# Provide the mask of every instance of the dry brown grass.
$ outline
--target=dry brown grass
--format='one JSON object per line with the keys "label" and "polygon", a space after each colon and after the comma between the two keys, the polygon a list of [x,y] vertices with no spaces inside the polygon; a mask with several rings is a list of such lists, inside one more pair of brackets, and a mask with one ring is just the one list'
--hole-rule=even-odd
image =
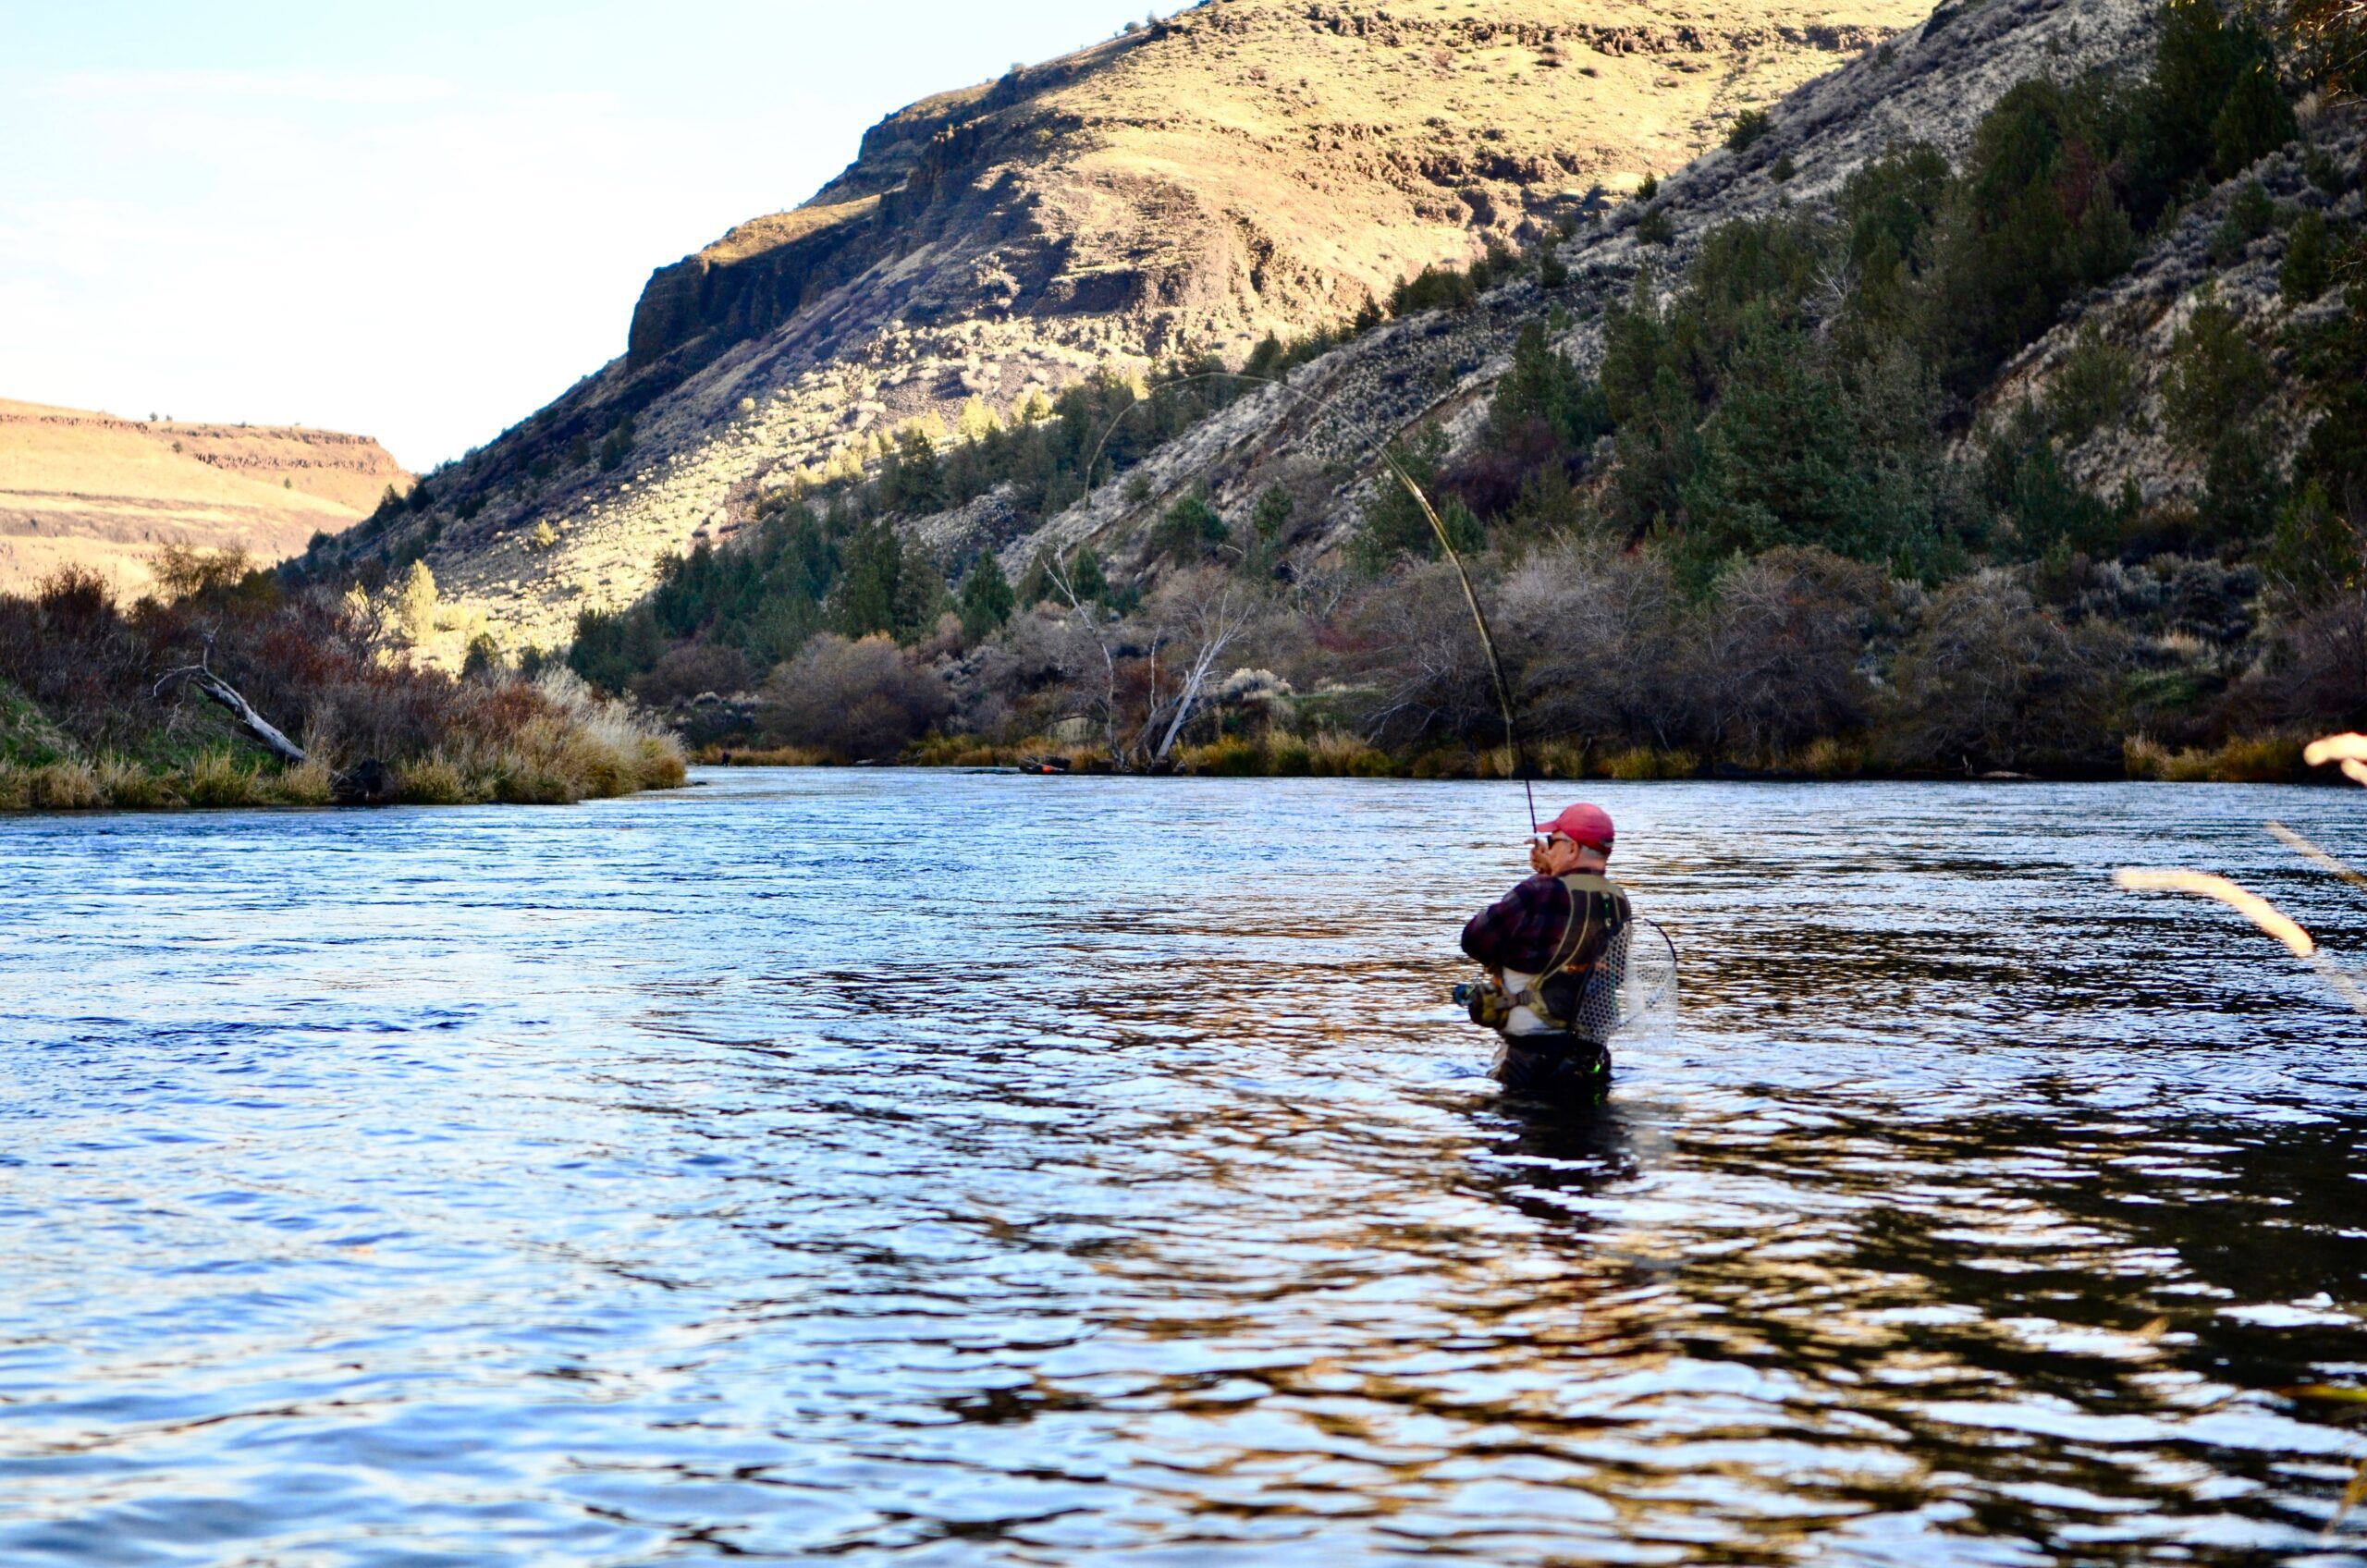
{"label": "dry brown grass", "polygon": [[1829,737],[1812,741],[1796,759],[1797,769],[1821,780],[1830,780],[1858,777],[1865,770],[1867,754],[1862,745]]}
{"label": "dry brown grass", "polygon": [[1692,752],[1649,747],[1637,747],[1622,751],[1604,759],[1601,772],[1611,778],[1625,781],[1642,781],[1688,778],[1698,776],[1701,766],[1699,757]]}
{"label": "dry brown grass", "polygon": [[89,764],[75,759],[52,763],[30,771],[28,803],[31,809],[48,811],[67,811],[97,808],[106,803],[96,772]]}
{"label": "dry brown grass", "polygon": [[267,797],[262,785],[260,766],[239,757],[226,747],[204,751],[188,764],[179,781],[179,794],[189,805],[202,807],[243,807],[264,803]]}
{"label": "dry brown grass", "polygon": [[2236,737],[2216,747],[2186,748],[2175,752],[2142,735],[2130,737],[2124,744],[2124,766],[2130,778],[2172,782],[2287,782],[2304,776],[2303,749],[2299,741],[2284,737]]}

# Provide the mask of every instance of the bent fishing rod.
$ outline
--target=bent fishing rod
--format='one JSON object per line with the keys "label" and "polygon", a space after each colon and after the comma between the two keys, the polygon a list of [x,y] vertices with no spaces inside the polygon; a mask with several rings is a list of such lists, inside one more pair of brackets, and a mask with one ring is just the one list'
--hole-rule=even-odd
{"label": "bent fishing rod", "polygon": [[[1384,442],[1372,443],[1367,451],[1395,478],[1417,505],[1455,573],[1485,654],[1506,731],[1515,774],[1523,785],[1531,833],[1539,831],[1533,786],[1508,685],[1490,629],[1464,561],[1442,520],[1425,493]],[[1337,405],[1294,386],[1281,379],[1237,372],[1198,372],[1159,383],[1117,413],[1105,427],[1082,472],[1080,503],[1090,502],[1093,477],[1110,437],[1124,419],[1163,391],[1196,382],[1217,379],[1246,382],[1275,388],[1324,414],[1337,412]]]}

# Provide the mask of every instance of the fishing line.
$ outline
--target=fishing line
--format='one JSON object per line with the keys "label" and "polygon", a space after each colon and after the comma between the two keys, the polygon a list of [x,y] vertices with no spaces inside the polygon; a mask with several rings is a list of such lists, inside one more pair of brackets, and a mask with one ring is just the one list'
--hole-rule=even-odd
{"label": "fishing line", "polygon": [[[1421,488],[1383,443],[1373,444],[1368,450],[1396,478],[1419,508],[1453,570],[1480,639],[1505,727],[1515,775],[1523,785],[1531,833],[1539,831],[1532,782],[1511,695],[1493,636],[1466,565],[1439,513]],[[1107,423],[1083,472],[1079,503],[1089,503],[1093,489],[1092,480],[1109,439],[1121,422],[1163,391],[1193,382],[1213,379],[1242,381],[1276,388],[1325,414],[1337,411],[1337,405],[1274,378],[1231,372],[1200,372],[1161,382],[1130,403]]]}

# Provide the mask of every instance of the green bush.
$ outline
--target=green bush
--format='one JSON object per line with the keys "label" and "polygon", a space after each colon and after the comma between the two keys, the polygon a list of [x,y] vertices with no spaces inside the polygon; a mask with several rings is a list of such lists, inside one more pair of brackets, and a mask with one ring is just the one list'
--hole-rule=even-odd
{"label": "green bush", "polygon": [[[1376,476],[1374,493],[1365,508],[1352,551],[1364,569],[1378,571],[1403,558],[1434,559],[1442,554],[1437,533],[1418,502],[1391,468],[1385,467]],[[1448,442],[1443,432],[1431,425],[1411,442],[1393,445],[1390,455],[1394,467],[1429,497],[1456,550],[1476,549],[1485,541],[1476,518],[1459,498],[1439,499],[1437,480]]]}
{"label": "green bush", "polygon": [[2050,422],[2027,406],[1993,432],[1981,451],[1981,494],[2001,525],[1994,549],[2004,558],[2029,560],[2077,552],[2094,557],[2113,553],[2125,529],[2134,521],[2134,503],[2126,496],[2118,506],[2107,504],[2076,484],[2062,467],[2059,451],[2046,426]]}
{"label": "green bush", "polygon": [[2209,247],[2213,261],[2224,266],[2239,258],[2250,243],[2267,234],[2275,221],[2275,206],[2260,180],[2247,180],[2230,202],[2223,221],[2214,231]]}
{"label": "green bush", "polygon": [[1461,310],[1475,303],[1478,292],[1467,275],[1452,267],[1427,265],[1412,279],[1402,279],[1392,291],[1390,306],[1391,315],[1402,317],[1433,309]]}
{"label": "green bush", "polygon": [[1277,483],[1261,494],[1250,517],[1250,546],[1244,562],[1244,572],[1255,577],[1270,577],[1280,561],[1287,530],[1295,510],[1295,499],[1288,489]]}
{"label": "green bush", "polygon": [[1230,538],[1227,523],[1203,496],[1196,494],[1181,497],[1167,509],[1151,532],[1150,545],[1154,553],[1183,565],[1208,559]]}
{"label": "green bush", "polygon": [[1106,602],[1111,597],[1111,587],[1098,553],[1089,545],[1080,549],[1070,564],[1069,570],[1070,582],[1079,599],[1090,602]]}
{"label": "green bush", "polygon": [[2277,604],[2288,614],[2308,614],[2367,587],[2367,573],[2362,570],[2362,541],[2336,512],[2322,482],[2312,481],[2300,487],[2282,508],[2263,564],[2263,573]]}
{"label": "green bush", "polygon": [[2055,434],[2076,444],[2100,429],[2119,426],[2137,407],[2138,388],[2136,357],[2127,349],[2112,341],[2096,323],[2086,323],[2050,381],[2046,396],[2047,421]]}
{"label": "green bush", "polygon": [[1567,266],[1561,261],[1557,240],[1550,234],[1540,244],[1537,255],[1538,279],[1540,288],[1550,291],[1560,289],[1567,284],[1569,276]]}
{"label": "green bush", "polygon": [[598,456],[598,467],[603,472],[612,472],[621,465],[635,445],[637,435],[633,420],[628,415],[612,428],[601,445]]}
{"label": "green bush", "polygon": [[2279,271],[2279,291],[2286,303],[2297,305],[2310,302],[2321,297],[2333,281],[2332,259],[2327,223],[2320,212],[2310,211],[2302,213],[2288,230],[2286,251]]}
{"label": "green bush", "polygon": [[1584,451],[1613,428],[1612,417],[1600,384],[1551,347],[1543,322],[1525,323],[1515,341],[1511,366],[1500,381],[1490,407],[1490,427],[1495,440],[1509,440],[1531,420],[1539,423],[1566,449]]}
{"label": "green bush", "polygon": [[2248,423],[2253,411],[2272,387],[2268,362],[2244,332],[2237,315],[2214,296],[2201,300],[2173,343],[2163,395],[2168,431],[2189,453],[2204,456],[2234,427]]}
{"label": "green bush", "polygon": [[1725,146],[1732,151],[1739,152],[1747,149],[1764,138],[1772,129],[1772,118],[1768,111],[1761,109],[1748,109],[1738,114],[1729,128],[1725,139]]}

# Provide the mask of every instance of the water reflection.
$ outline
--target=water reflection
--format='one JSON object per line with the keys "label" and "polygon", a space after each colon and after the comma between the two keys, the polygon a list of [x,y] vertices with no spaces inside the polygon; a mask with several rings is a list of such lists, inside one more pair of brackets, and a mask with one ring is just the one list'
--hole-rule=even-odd
{"label": "water reflection", "polygon": [[[2344,847],[2348,797],[2249,790],[1614,789],[1625,875],[1687,953],[1683,1027],[1624,1049],[1612,1103],[1575,1113],[1506,1101],[1479,1072],[1484,1046],[1444,1001],[1454,925],[1518,868],[1494,795],[1458,785],[1119,783],[869,775],[733,775],[702,796],[555,813],[190,818],[0,826],[0,983],[26,1000],[0,1051],[0,1558],[11,1562],[641,1562],[727,1553],[855,1561],[2060,1562],[2359,1561],[2361,1526],[2319,1540],[2361,1445],[2335,1408],[2290,1405],[2279,1387],[2363,1381],[2361,1068],[2309,978],[2243,932],[2111,892],[2103,873],[2179,843],[2293,906],[2336,946],[2367,944],[2367,922],[2246,826],[2269,814]],[[974,825],[920,843],[915,820]]]}

